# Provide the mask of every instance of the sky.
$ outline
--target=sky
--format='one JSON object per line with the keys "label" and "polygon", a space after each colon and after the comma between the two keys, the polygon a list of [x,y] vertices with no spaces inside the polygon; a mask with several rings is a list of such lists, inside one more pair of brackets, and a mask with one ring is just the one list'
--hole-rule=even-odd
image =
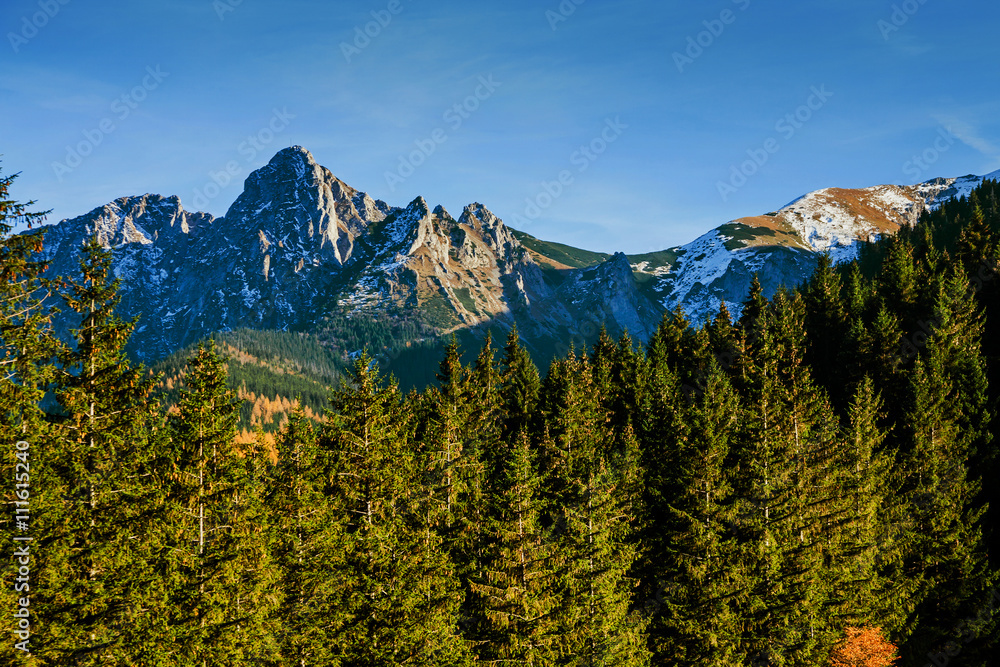
{"label": "sky", "polygon": [[5,0],[0,5],[0,170],[20,174],[12,194],[51,211],[49,222],[84,214],[119,197],[149,193],[179,196],[185,208],[224,216],[249,174],[285,146],[302,145],[344,182],[398,207],[420,196],[458,215],[467,204],[481,202],[512,226],[540,238],[598,251],[640,253],[684,244],[728,220],[772,211],[816,188],[902,184],[1000,169],[1000,5],[969,0],[709,0],[696,3],[658,0],[482,0],[474,3],[449,0],[157,0]]}

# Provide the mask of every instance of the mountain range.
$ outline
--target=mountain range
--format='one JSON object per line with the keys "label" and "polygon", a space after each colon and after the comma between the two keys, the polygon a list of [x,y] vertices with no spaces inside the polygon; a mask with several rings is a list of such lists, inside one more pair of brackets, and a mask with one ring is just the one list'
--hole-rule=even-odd
{"label": "mountain range", "polygon": [[646,340],[666,312],[679,306],[696,322],[715,314],[723,302],[738,315],[755,272],[769,296],[782,285],[795,286],[811,274],[821,253],[828,252],[836,262],[854,259],[865,242],[915,224],[923,213],[950,198],[965,195],[986,178],[998,179],[1000,171],[983,177],[940,178],[910,186],[882,185],[860,189],[831,188],[812,192],[775,211],[730,221],[683,246],[641,255],[595,253],[536,238],[508,226],[481,203],[469,204],[457,217],[419,197],[401,208],[378,200],[338,179],[303,147],[285,148],[246,179],[243,191],[223,217],[185,210],[177,196],[146,195],[123,197],[80,216],[38,229],[46,234],[44,254],[51,275],[74,275],[83,243],[93,235],[113,253],[113,272],[121,282],[121,315],[139,318],[129,349],[138,359],[151,363],[215,332],[242,329],[310,332],[322,328],[331,317],[415,320],[434,335],[516,325],[530,349],[556,351],[568,341],[591,342],[602,323],[614,336],[627,330],[635,339]]}

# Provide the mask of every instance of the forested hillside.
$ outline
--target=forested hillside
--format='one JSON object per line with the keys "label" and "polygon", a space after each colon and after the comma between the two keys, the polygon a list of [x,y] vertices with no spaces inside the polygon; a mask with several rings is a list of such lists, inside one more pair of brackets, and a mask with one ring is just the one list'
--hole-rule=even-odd
{"label": "forested hillside", "polygon": [[[5,662],[38,665],[795,665],[996,665],[999,611],[996,486],[1000,297],[1000,186],[989,180],[969,198],[945,205],[914,228],[867,248],[858,262],[841,268],[823,260],[807,284],[766,299],[757,280],[738,322],[724,310],[704,327],[693,327],[679,310],[666,316],[646,346],[624,336],[561,355],[540,373],[514,330],[465,354],[456,340],[445,351],[432,387],[406,392],[364,351],[342,370],[322,345],[309,369],[223,336],[190,352],[183,370],[163,379],[175,407],[168,412],[154,397],[157,381],[123,353],[132,325],[117,318],[107,252],[89,245],[79,275],[47,284],[32,259],[38,237],[9,234],[28,209],[10,200],[8,179],[0,181],[0,333],[4,352],[0,391],[6,511],[1,532],[4,545],[30,545],[29,575],[7,548],[0,597],[12,630],[0,648]],[[273,437],[237,440],[241,403],[230,368],[252,355],[284,382],[341,380],[319,415],[315,389],[301,392],[306,403]],[[50,335],[50,300],[81,315],[70,345]],[[17,609],[28,609],[30,657],[15,647]],[[58,416],[39,409],[46,391],[59,402]],[[316,344],[294,338],[267,346]]]}

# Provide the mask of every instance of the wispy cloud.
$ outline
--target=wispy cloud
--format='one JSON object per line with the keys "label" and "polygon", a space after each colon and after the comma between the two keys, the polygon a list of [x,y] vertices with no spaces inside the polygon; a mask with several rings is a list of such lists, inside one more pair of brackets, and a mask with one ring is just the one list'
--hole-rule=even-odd
{"label": "wispy cloud", "polygon": [[991,140],[983,136],[980,129],[968,122],[952,115],[936,114],[934,118],[961,142],[989,159],[992,165],[1000,165],[1000,148]]}

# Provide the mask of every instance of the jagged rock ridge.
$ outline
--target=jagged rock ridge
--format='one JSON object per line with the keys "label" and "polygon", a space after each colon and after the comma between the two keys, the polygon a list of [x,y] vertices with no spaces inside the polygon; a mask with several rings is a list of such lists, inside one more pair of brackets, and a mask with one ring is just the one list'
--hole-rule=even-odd
{"label": "jagged rock ridge", "polygon": [[81,245],[92,235],[113,251],[115,276],[121,280],[122,314],[140,317],[130,348],[139,359],[155,360],[212,332],[239,328],[308,330],[332,309],[416,315],[442,333],[496,321],[519,324],[528,336],[559,338],[580,322],[581,303],[607,320],[610,329],[649,333],[661,309],[639,292],[623,257],[615,257],[590,279],[575,274],[559,285],[552,284],[509,228],[482,204],[469,204],[456,221],[442,206],[432,209],[422,197],[399,209],[352,188],[316,162],[306,149],[296,146],[279,151],[269,163],[246,178],[244,190],[222,218],[185,211],[178,198],[153,195],[123,198],[87,214],[46,228],[45,257],[54,275],[74,275]]}

